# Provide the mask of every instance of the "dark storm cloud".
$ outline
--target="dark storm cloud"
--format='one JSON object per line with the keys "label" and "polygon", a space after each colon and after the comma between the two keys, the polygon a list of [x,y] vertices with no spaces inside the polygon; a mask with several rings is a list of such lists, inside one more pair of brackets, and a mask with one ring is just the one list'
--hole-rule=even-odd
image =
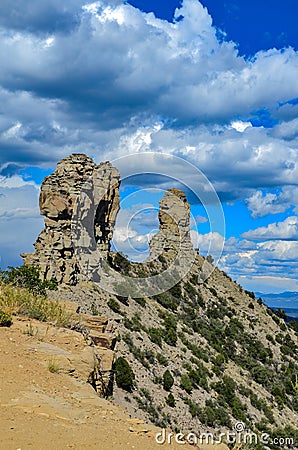
{"label": "dark storm cloud", "polygon": [[[287,125],[281,122],[276,130],[249,127],[239,133],[239,128],[260,110],[275,111],[278,106],[298,97],[298,83],[297,78],[298,54],[293,50],[259,52],[250,62],[239,57],[233,43],[218,42],[211,18],[197,0],[185,0],[179,13],[183,19],[173,24],[155,18],[119,1],[100,2],[82,8],[83,2],[72,1],[63,6],[56,0],[15,2],[12,7],[7,2],[1,3],[2,23],[0,46],[0,113],[4,120],[0,122],[0,163],[42,165],[53,166],[58,159],[72,152],[86,152],[100,160],[140,151],[166,152],[180,155],[198,165],[215,184],[223,199],[243,198],[257,187],[265,188],[292,184],[296,178],[297,145],[297,124],[292,121]],[[43,21],[47,17],[50,24],[63,23],[64,18],[70,24],[77,23],[66,34],[58,32],[58,28],[50,34]],[[15,31],[23,16],[23,30]],[[39,29],[34,28],[35,21],[41,24]]]}
{"label": "dark storm cloud", "polygon": [[0,7],[0,27],[13,30],[34,32],[51,33],[59,31],[64,33],[69,31],[79,23],[79,17],[81,6],[85,3],[81,0],[67,0],[67,2],[62,2],[59,0],[49,0],[45,1],[41,0],[16,0],[12,1],[8,0],[1,0]]}

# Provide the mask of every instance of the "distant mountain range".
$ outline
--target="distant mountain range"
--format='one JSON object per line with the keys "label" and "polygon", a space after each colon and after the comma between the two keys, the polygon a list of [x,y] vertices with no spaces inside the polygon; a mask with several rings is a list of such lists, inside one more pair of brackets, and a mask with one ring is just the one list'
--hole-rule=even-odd
{"label": "distant mountain range", "polygon": [[255,294],[258,298],[259,296],[262,297],[264,300],[265,298],[272,299],[293,299],[298,300],[298,292],[288,291],[284,291],[286,292],[278,293],[274,293],[276,294],[270,293],[271,294],[266,294],[259,292],[255,292]]}
{"label": "distant mountain range", "polygon": [[287,291],[282,293],[272,294],[266,294],[259,292],[255,292],[256,298],[261,297],[265,304],[271,308],[275,309],[280,308],[286,312],[287,316],[292,317],[298,320],[298,292],[293,292]]}

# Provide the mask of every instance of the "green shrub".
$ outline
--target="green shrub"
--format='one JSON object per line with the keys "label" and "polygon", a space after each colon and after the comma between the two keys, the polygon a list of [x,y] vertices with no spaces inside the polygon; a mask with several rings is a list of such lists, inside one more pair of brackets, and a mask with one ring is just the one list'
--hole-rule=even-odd
{"label": "green shrub", "polygon": [[126,334],[122,336],[125,343],[126,343],[129,349],[129,350],[136,359],[141,362],[141,363],[144,367],[148,369],[150,368],[150,364],[153,364],[155,360],[155,356],[154,352],[150,349],[146,348],[143,350],[135,345],[134,344],[130,336],[131,335]]}
{"label": "green shrub", "polygon": [[159,261],[164,265],[166,265],[167,261],[165,257],[161,254],[158,256]]}
{"label": "green shrub", "polygon": [[8,270],[1,272],[1,280],[6,283],[19,287],[28,289],[30,292],[45,296],[46,294],[46,289],[55,290],[57,289],[57,281],[53,278],[50,280],[41,280],[40,275],[40,269],[37,267],[28,265],[24,265],[19,267],[9,267]]}
{"label": "green shrub", "polygon": [[150,364],[154,364],[155,359],[155,355],[154,351],[148,348],[145,348],[143,351],[144,359],[148,361]]}
{"label": "green shrub", "polygon": [[272,317],[272,318],[276,324],[280,326],[281,325],[281,321],[280,320],[277,316],[273,314]]}
{"label": "green shrub", "polygon": [[157,353],[157,359],[159,363],[160,364],[164,366],[167,366],[168,364],[168,360],[163,354],[159,353]]}
{"label": "green shrub", "polygon": [[279,318],[280,318],[284,320],[288,317],[287,316],[284,310],[280,308],[277,309],[273,311]]}
{"label": "green shrub", "polygon": [[47,365],[48,369],[51,373],[59,373],[61,369],[61,367],[58,361],[57,361],[54,357],[49,360],[48,361]]}
{"label": "green shrub", "polygon": [[237,397],[235,392],[236,388],[236,383],[231,377],[224,375],[221,381],[212,385],[212,386],[219,394],[219,400],[222,406],[226,404],[231,407],[232,414],[235,418],[244,422],[245,422],[247,418],[246,416],[247,406],[241,402],[239,398]]}
{"label": "green shrub", "polygon": [[226,361],[226,356],[224,354],[220,353],[218,354],[217,354],[215,358],[214,357],[212,361],[215,367],[216,365],[222,372],[225,363]]}
{"label": "green shrub", "polygon": [[196,297],[196,303],[203,308],[205,307],[205,304],[204,299],[201,293],[199,292]]}
{"label": "green shrub", "polygon": [[250,298],[255,299],[255,295],[254,292],[248,290],[244,290],[244,291]]}
{"label": "green shrub", "polygon": [[177,325],[177,321],[176,317],[172,314],[165,313],[163,314],[162,314],[164,329],[164,340],[168,345],[175,346],[177,342],[177,335],[176,331]]}
{"label": "green shrub", "polygon": [[166,398],[166,402],[168,405],[169,406],[173,408],[174,406],[175,408],[176,401],[175,403],[175,399],[172,393],[169,393],[168,397]]}
{"label": "green shrub", "polygon": [[292,321],[291,319],[288,323],[288,327],[289,325],[297,334],[298,332],[298,323],[296,321],[292,319]]}
{"label": "green shrub", "polygon": [[112,298],[113,299],[110,299],[107,303],[107,304],[111,310],[112,309],[115,313],[121,313],[121,309],[120,305],[116,300]]}
{"label": "green shrub", "polygon": [[173,286],[173,287],[169,289],[169,293],[174,297],[175,297],[175,298],[180,300],[180,299],[182,295],[181,285],[182,284],[178,283],[177,284]]}
{"label": "green shrub", "polygon": [[137,303],[144,308],[146,305],[146,299],[142,297],[140,297],[138,298],[133,299],[137,302],[135,303]]}
{"label": "green shrub", "polygon": [[0,309],[0,326],[3,327],[10,327],[12,324],[12,316],[11,314]]}
{"label": "green shrub", "polygon": [[124,275],[128,275],[130,270],[130,263],[126,258],[124,254],[121,253],[123,252],[118,252],[113,255],[113,258],[111,258],[110,263],[115,270],[120,272],[124,274]]}
{"label": "green shrub", "polygon": [[218,304],[216,308],[214,307],[209,307],[206,312],[208,318],[218,319],[222,319],[226,316],[229,316],[229,313],[228,308],[225,307],[220,304]]}
{"label": "green shrub", "polygon": [[272,386],[271,391],[271,392],[275,398],[280,408],[281,407],[284,405],[284,404],[286,400],[286,394],[283,386],[276,383]]}
{"label": "green shrub", "polygon": [[190,394],[193,388],[193,386],[189,377],[187,374],[183,374],[181,377],[180,385],[182,389],[183,389],[188,393]]}
{"label": "green shrub", "polygon": [[274,375],[273,371],[269,368],[263,366],[258,363],[253,363],[249,369],[253,380],[265,387],[269,387],[274,377]]}
{"label": "green shrub", "polygon": [[204,424],[212,427],[225,426],[231,428],[231,422],[228,414],[226,410],[223,406],[219,406],[216,401],[206,400],[206,405],[203,409],[199,408],[197,412],[197,415],[200,421]]}
{"label": "green shrub", "polygon": [[191,401],[187,401],[187,403],[189,406],[189,411],[192,417],[198,417],[200,415],[201,409],[201,408],[197,403],[193,402],[190,400]]}
{"label": "green shrub", "polygon": [[210,292],[216,297],[217,297],[217,292],[213,287],[209,287]]}
{"label": "green shrub", "polygon": [[175,346],[177,342],[177,334],[175,329],[170,327],[171,328],[165,329],[164,340],[167,344],[171,346]]}
{"label": "green shrub", "polygon": [[35,319],[40,321],[45,322],[47,318],[46,313],[44,310],[27,305],[23,305],[20,310],[19,313],[28,317],[31,319]]}
{"label": "green shrub", "polygon": [[163,375],[163,387],[166,391],[170,391],[174,383],[174,379],[172,375],[169,370],[166,370]]}
{"label": "green shrub", "polygon": [[207,368],[198,360],[194,358],[191,358],[192,362],[195,362],[196,365],[195,370],[190,364],[186,364],[185,367],[187,369],[189,378],[193,387],[201,387],[207,391],[209,390],[207,379],[207,376],[209,376],[209,372]]}
{"label": "green shrub", "polygon": [[270,361],[273,356],[273,354],[270,348],[264,346],[262,342],[253,338],[246,336],[246,341],[244,345],[250,357],[260,361],[263,363],[270,362]]}
{"label": "green shrub", "polygon": [[238,420],[243,421],[241,422],[246,422],[247,418],[246,411],[247,413],[247,406],[241,402],[239,398],[235,396],[234,398],[231,406],[232,410],[232,415]]}
{"label": "green shrub", "polygon": [[194,289],[193,285],[188,282],[187,281],[184,285],[184,289],[186,292],[191,298],[196,296],[197,292],[195,288]]}
{"label": "green shrub", "polygon": [[271,334],[267,334],[266,336],[267,340],[273,344],[275,344],[275,340],[273,336]]}
{"label": "green shrub", "polygon": [[222,396],[228,405],[232,406],[234,398],[235,398],[235,392],[236,384],[234,380],[230,377],[226,375],[224,375],[221,381],[212,385],[213,388]]}
{"label": "green shrub", "polygon": [[183,344],[191,351],[194,356],[207,362],[209,361],[209,358],[207,353],[206,350],[201,347],[199,347],[196,345],[187,340],[183,333],[179,333],[179,336]]}
{"label": "green shrub", "polygon": [[162,384],[162,377],[156,376],[154,376],[153,381],[155,384]]}
{"label": "green shrub", "polygon": [[155,296],[154,297],[160,305],[162,305],[164,308],[172,310],[174,312],[176,311],[179,304],[179,300],[175,297],[171,295],[172,294],[168,291],[159,294]]}
{"label": "green shrub", "polygon": [[123,304],[127,306],[128,306],[129,302],[129,301],[128,297],[119,295],[116,295],[117,300],[118,300]]}
{"label": "green shrub", "polygon": [[151,341],[156,344],[162,347],[162,344],[163,330],[158,328],[149,328],[147,331],[147,333]]}
{"label": "green shrub", "polygon": [[116,382],[117,386],[120,388],[130,392],[133,390],[134,384],[135,375],[128,362],[122,357],[118,357],[115,364]]}
{"label": "green shrub", "polygon": [[125,318],[123,323],[126,328],[132,331],[140,331],[142,328],[142,324],[141,324],[139,316],[136,314],[130,319],[126,317]]}
{"label": "green shrub", "polygon": [[192,274],[190,278],[190,282],[195,285],[199,284],[198,283],[198,274]]}
{"label": "green shrub", "polygon": [[213,256],[208,254],[206,257],[206,261],[210,264],[213,264],[214,260],[214,258],[212,257]]}

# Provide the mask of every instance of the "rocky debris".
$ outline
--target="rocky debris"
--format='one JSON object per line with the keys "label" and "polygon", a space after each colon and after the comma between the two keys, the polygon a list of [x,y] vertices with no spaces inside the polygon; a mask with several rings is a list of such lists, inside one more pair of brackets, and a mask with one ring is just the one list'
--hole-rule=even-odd
{"label": "rocky debris", "polygon": [[96,316],[84,315],[83,322],[83,326],[85,330],[84,336],[92,349],[93,361],[93,367],[92,371],[89,371],[88,380],[100,396],[106,397],[112,393],[113,389],[113,383],[114,373],[113,369],[115,360],[115,349],[117,329],[115,326],[114,321],[102,316]]}
{"label": "rocky debris", "polygon": [[[117,329],[113,328],[115,333],[110,332],[110,320],[102,316],[92,316],[84,314],[80,316],[80,326],[77,326],[78,331],[65,329],[53,329],[53,337],[50,343],[44,342],[40,342],[38,347],[40,351],[53,356],[61,371],[85,382],[89,382],[100,396],[105,397],[112,393],[113,385],[115,354],[114,350],[115,346]],[[77,342],[77,349],[69,351],[69,342]],[[38,324],[39,333],[42,333],[40,324]],[[51,336],[51,332],[46,331],[47,335]]]}
{"label": "rocky debris", "polygon": [[160,224],[158,233],[154,235],[150,242],[150,255],[149,260],[155,259],[160,255],[168,259],[173,260],[177,257],[186,254],[193,253],[193,248],[190,237],[190,207],[184,192],[175,188],[167,190],[163,198],[159,202],[160,208],[158,216]]}
{"label": "rocky debris", "polygon": [[[32,253],[22,254],[25,264],[40,266],[41,272],[41,277],[47,279],[56,278],[59,283],[74,284],[80,279],[85,279],[75,255],[72,234],[72,222],[76,201],[83,190],[91,190],[95,205],[92,227],[93,238],[99,251],[103,252],[109,250],[117,213],[119,208],[119,172],[108,161],[97,166],[92,159],[83,154],[73,154],[58,162],[55,172],[44,179],[41,188],[39,203],[41,214],[45,216],[45,227],[38,237],[34,245],[35,249]],[[76,243],[79,247],[82,243],[79,238]]]}
{"label": "rocky debris", "polygon": [[101,316],[86,316],[84,320],[84,325],[88,328],[102,333],[105,332],[106,329],[109,323],[109,319],[105,317]]}

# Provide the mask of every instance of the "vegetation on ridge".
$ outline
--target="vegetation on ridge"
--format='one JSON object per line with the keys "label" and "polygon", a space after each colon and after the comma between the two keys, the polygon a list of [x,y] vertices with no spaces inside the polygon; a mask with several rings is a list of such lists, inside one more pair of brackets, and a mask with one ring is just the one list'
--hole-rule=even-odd
{"label": "vegetation on ridge", "polygon": [[57,281],[53,278],[50,280],[41,280],[40,275],[40,271],[37,267],[29,265],[24,265],[19,267],[9,267],[8,270],[0,271],[0,282],[6,284],[28,289],[32,293],[41,295],[46,296],[46,289],[53,290],[57,290]]}
{"label": "vegetation on ridge", "polygon": [[[259,434],[266,431],[271,436],[287,436],[297,441],[297,431],[294,426],[297,422],[298,404],[297,382],[298,378],[298,331],[293,324],[286,323],[280,311],[276,314],[264,305],[261,299],[256,299],[253,292],[246,291],[217,268],[205,282],[201,283],[199,268],[204,258],[198,255],[197,264],[186,278],[168,291],[145,299],[141,309],[135,300],[127,299],[121,303],[122,329],[121,339],[117,346],[117,351],[125,356],[135,374],[133,394],[127,398],[126,408],[138,408],[145,417],[157,425],[179,430],[184,428],[187,420],[187,430],[205,427],[214,431],[232,429],[237,421],[243,422],[247,429]],[[150,262],[143,270],[149,274],[158,272],[160,260],[154,267]],[[290,424],[284,428],[278,426],[281,422]],[[108,306],[115,312],[114,305],[109,301]],[[136,267],[132,264],[131,269],[135,275]],[[190,415],[185,417],[185,405]],[[156,384],[164,389],[157,391]],[[130,270],[126,264],[125,270],[128,274]],[[259,445],[259,449],[266,448]]]}
{"label": "vegetation on ridge", "polygon": [[[89,309],[115,318],[120,327],[116,350],[118,355],[115,366],[115,400],[121,402],[131,411],[161,427],[169,427],[175,430],[209,429],[213,432],[231,430],[237,421],[243,422],[247,429],[257,434],[265,432],[272,436],[291,437],[298,442],[296,428],[298,409],[298,330],[291,324],[285,322],[281,312],[274,313],[251,293],[245,291],[217,268],[205,283],[200,283],[199,265],[202,258],[197,256],[198,264],[187,277],[167,292],[150,298],[135,299],[106,295],[99,290],[92,292]],[[7,314],[23,314],[40,319],[67,323],[69,319],[63,315],[60,304],[52,302],[45,297],[23,287],[14,287],[3,276],[0,288],[0,309]],[[87,302],[88,296],[78,287],[78,298]],[[125,394],[124,398],[118,395],[122,390]],[[281,428],[280,423],[289,424]],[[156,270],[153,266],[146,271]],[[253,447],[261,450],[266,447]]]}
{"label": "vegetation on ridge", "polygon": [[58,302],[48,299],[46,295],[46,289],[57,289],[57,284],[53,279],[49,282],[40,280],[39,275],[39,270],[32,266],[22,266],[18,268],[10,268],[10,270],[0,272],[0,324],[7,322],[6,326],[12,325],[13,315],[22,315],[34,319],[52,322],[58,325],[69,326],[72,320],[72,314],[66,310],[66,308]]}

